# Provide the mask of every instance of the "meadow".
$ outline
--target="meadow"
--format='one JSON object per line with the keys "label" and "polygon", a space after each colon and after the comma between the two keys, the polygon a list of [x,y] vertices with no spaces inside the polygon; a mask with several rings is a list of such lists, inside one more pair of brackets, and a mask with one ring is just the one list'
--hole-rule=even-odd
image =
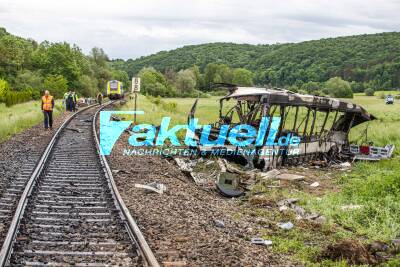
{"label": "meadow", "polygon": [[[0,142],[3,142],[12,136],[22,131],[43,121],[43,114],[40,107],[41,101],[31,101],[23,103],[14,105],[10,107],[6,107],[4,103],[0,103]],[[54,112],[54,118],[60,114],[62,109],[61,105],[61,101],[56,101],[56,106]]]}

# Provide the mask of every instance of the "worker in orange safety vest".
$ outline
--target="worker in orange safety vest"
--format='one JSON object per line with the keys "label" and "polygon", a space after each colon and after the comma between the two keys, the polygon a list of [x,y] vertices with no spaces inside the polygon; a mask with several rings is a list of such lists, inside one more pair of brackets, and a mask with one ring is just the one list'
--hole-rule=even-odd
{"label": "worker in orange safety vest", "polygon": [[52,115],[54,106],[54,100],[53,96],[50,95],[48,90],[46,90],[44,96],[42,97],[42,101],[41,108],[43,112],[44,116],[44,126],[47,131],[48,128],[52,129],[53,121]]}

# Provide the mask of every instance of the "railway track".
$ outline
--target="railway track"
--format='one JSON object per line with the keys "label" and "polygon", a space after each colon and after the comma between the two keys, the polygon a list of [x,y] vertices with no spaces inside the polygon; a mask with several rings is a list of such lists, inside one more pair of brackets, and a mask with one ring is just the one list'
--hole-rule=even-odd
{"label": "railway track", "polygon": [[93,107],[89,107],[77,113],[63,124],[55,134],[38,163],[28,181],[24,185],[23,191],[0,253],[0,266],[155,266],[159,266],[155,258],[121,198],[113,180],[112,175],[104,156],[99,155],[98,151],[99,143],[96,131],[96,118],[100,109]]}

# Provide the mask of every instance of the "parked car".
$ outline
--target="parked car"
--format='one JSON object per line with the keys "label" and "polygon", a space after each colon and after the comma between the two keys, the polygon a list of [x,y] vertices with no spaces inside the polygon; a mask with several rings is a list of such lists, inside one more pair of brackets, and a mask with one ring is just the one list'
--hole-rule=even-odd
{"label": "parked car", "polygon": [[394,97],[393,96],[389,94],[386,98],[386,99],[385,103],[388,104],[394,104]]}

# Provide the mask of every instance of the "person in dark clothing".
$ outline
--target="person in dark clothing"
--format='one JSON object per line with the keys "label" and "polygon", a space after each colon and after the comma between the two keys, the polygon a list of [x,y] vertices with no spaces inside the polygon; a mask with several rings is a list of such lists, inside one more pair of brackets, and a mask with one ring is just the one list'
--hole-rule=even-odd
{"label": "person in dark clothing", "polygon": [[72,109],[74,112],[77,111],[77,103],[78,97],[76,93],[75,92],[74,90],[72,93]]}
{"label": "person in dark clothing", "polygon": [[102,105],[103,96],[102,93],[99,92],[97,95],[97,100],[100,106]]}
{"label": "person in dark clothing", "polygon": [[68,95],[66,99],[66,106],[68,111],[73,112],[74,110],[73,96],[72,91],[69,91]]}
{"label": "person in dark clothing", "polygon": [[54,105],[54,100],[53,96],[50,95],[48,90],[46,90],[44,96],[42,97],[42,101],[41,108],[43,112],[44,116],[44,126],[47,131],[48,128],[52,129],[53,124],[53,120],[52,116]]}

